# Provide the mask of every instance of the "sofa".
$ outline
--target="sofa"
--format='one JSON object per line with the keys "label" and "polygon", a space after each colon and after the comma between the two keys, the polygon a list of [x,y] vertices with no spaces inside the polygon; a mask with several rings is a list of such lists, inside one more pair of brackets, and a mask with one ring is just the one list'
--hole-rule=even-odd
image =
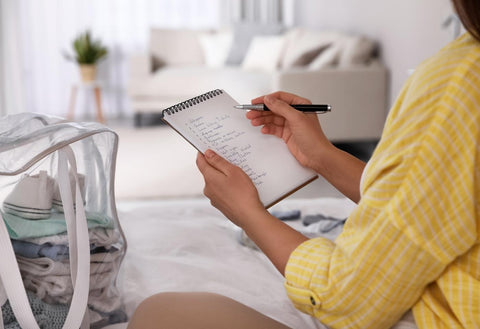
{"label": "sofa", "polygon": [[162,110],[177,103],[214,89],[224,89],[240,103],[249,103],[252,98],[278,90],[296,93],[316,103],[326,103],[332,105],[332,112],[321,116],[322,126],[329,139],[336,142],[369,141],[379,140],[387,113],[387,70],[378,57],[378,45],[366,37],[335,32],[298,28],[288,30],[270,27],[270,30],[230,30],[204,31],[157,29],[151,29],[148,53],[133,55],[129,61],[128,93],[134,113],[135,125],[140,126],[158,122]]}

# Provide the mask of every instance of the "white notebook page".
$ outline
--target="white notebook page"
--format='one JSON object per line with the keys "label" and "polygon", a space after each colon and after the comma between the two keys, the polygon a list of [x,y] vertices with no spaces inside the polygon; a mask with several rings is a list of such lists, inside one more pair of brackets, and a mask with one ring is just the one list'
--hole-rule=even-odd
{"label": "white notebook page", "polygon": [[221,94],[172,114],[164,114],[164,120],[201,152],[203,153],[210,148],[229,161],[243,169],[252,180],[257,188],[260,198],[265,207],[269,207],[297,189],[318,177],[315,172],[300,165],[290,152],[283,140],[271,135],[265,135],[260,132],[261,127],[253,127],[245,116],[246,111],[233,108],[239,104],[223,90]]}

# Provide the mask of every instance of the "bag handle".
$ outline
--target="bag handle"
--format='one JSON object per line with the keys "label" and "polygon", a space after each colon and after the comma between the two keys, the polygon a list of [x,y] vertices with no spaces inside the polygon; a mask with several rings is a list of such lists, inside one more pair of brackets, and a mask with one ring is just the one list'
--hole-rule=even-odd
{"label": "bag handle", "polygon": [[[78,179],[75,156],[70,146],[66,146],[59,150],[58,171],[59,188],[62,200],[67,227],[67,233],[69,238],[70,260],[72,280],[74,291],[68,314],[63,329],[75,329],[88,327],[88,319],[87,304],[89,291],[90,269],[90,254],[88,228]],[[0,266],[0,277],[2,282],[7,283],[4,287],[13,311],[17,320],[22,328],[39,329],[30,306],[6,226],[2,218],[0,222],[0,250],[2,254],[2,266]],[[76,186],[76,209],[74,209],[68,169],[68,161],[72,169]]]}
{"label": "bag handle", "polygon": [[[72,282],[74,289],[69,311],[63,328],[67,329],[80,327],[84,316],[88,316],[87,305],[89,291],[90,271],[90,250],[88,229],[86,216],[78,177],[75,157],[73,151],[69,145],[59,150],[58,183],[67,225],[67,232],[69,241],[70,267]],[[75,194],[76,198],[75,203],[75,210],[72,197],[68,166],[70,162],[71,172],[75,179]]]}

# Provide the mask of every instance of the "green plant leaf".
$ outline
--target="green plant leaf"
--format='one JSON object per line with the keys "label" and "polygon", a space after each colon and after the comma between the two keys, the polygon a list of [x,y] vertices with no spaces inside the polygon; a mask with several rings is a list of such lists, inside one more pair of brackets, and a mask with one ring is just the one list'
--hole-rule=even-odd
{"label": "green plant leaf", "polygon": [[[82,33],[75,38],[72,44],[74,50],[75,56],[75,60],[80,64],[94,64],[107,55],[108,51],[106,47],[103,46],[101,40],[93,40],[90,31],[87,30],[86,32]],[[65,56],[67,58],[71,58],[71,56]]]}

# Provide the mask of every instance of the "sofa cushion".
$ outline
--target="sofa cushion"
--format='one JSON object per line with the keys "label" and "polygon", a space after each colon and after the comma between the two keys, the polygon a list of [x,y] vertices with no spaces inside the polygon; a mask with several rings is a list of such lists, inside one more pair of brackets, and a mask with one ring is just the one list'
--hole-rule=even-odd
{"label": "sofa cushion", "polygon": [[363,36],[359,36],[347,35],[349,36],[344,36],[342,44],[343,51],[341,53],[339,60],[339,66],[348,66],[353,65],[364,64],[368,62],[374,56],[377,47],[376,43],[372,40]]}
{"label": "sofa cushion", "polygon": [[319,56],[331,46],[343,38],[342,34],[336,32],[320,31],[311,30],[303,28],[296,28],[287,33],[285,47],[282,58],[281,65],[282,69],[309,65],[313,60]]}
{"label": "sofa cushion", "polygon": [[155,66],[172,65],[199,65],[204,63],[203,51],[198,38],[198,31],[187,30],[159,29],[152,29],[150,33],[150,54],[152,55]]}
{"label": "sofa cushion", "polygon": [[213,32],[199,33],[199,41],[203,51],[206,67],[220,67],[224,66],[228,55],[232,45],[233,37],[233,33],[228,30],[223,31]]}
{"label": "sofa cushion", "polygon": [[243,61],[248,50],[251,41],[254,36],[263,35],[276,35],[280,34],[284,31],[284,27],[277,25],[256,24],[249,22],[251,23],[241,23],[237,24],[234,28],[234,35],[232,47],[227,58],[226,63],[229,65],[240,65]]}
{"label": "sofa cushion", "polygon": [[337,42],[333,44],[323,51],[308,65],[308,69],[313,70],[318,70],[323,69],[329,67],[333,67],[338,65],[342,52],[342,48],[341,44]]}
{"label": "sofa cushion", "polygon": [[252,98],[271,92],[272,80],[272,74],[267,72],[255,71],[247,71],[237,67],[210,68],[203,66],[168,66],[158,70],[149,78],[132,81],[129,87],[129,95],[136,97],[153,98],[170,97],[173,103],[179,102],[217,88],[224,89],[239,102],[245,102],[249,103]]}
{"label": "sofa cushion", "polygon": [[242,68],[246,70],[257,70],[269,72],[272,72],[278,69],[285,38],[283,35],[278,35],[274,36],[257,36],[253,38],[248,49],[248,51],[242,64]]}

